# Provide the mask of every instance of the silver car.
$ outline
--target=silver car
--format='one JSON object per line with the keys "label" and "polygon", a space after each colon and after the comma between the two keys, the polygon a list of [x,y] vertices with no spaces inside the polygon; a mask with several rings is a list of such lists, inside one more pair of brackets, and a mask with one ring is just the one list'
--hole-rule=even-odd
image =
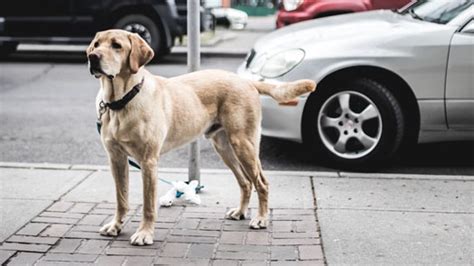
{"label": "silver car", "polygon": [[263,109],[262,134],[306,143],[336,165],[343,167],[364,167],[378,165],[387,161],[401,150],[419,142],[429,142],[474,139],[474,0],[427,0],[414,2],[400,11],[385,10],[343,15],[300,23],[278,30],[259,39],[245,61],[238,69],[239,75],[251,79],[275,83],[310,78],[318,82],[317,90],[288,104],[280,105],[263,95],[261,99]]}

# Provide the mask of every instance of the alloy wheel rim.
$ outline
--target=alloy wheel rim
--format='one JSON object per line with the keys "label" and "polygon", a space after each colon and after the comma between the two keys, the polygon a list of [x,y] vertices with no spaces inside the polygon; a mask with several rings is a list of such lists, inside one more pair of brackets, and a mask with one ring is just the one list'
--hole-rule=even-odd
{"label": "alloy wheel rim", "polygon": [[151,44],[152,40],[151,34],[148,28],[141,24],[137,23],[131,23],[126,25],[122,28],[125,30],[133,33],[137,33],[141,37],[150,44]]}
{"label": "alloy wheel rim", "polygon": [[372,152],[379,142],[381,137],[383,124],[380,112],[377,107],[370,98],[356,91],[343,91],[329,97],[323,104],[318,115],[318,131],[320,138],[327,149],[337,156],[346,159],[358,159],[363,157]]}

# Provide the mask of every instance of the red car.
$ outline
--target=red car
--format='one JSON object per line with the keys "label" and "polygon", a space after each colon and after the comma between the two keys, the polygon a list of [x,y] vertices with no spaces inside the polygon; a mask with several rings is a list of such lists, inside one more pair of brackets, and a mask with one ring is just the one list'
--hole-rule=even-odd
{"label": "red car", "polygon": [[317,18],[340,14],[372,10],[377,9],[399,9],[413,0],[282,0],[278,13],[276,27],[280,28],[290,24],[312,19]]}

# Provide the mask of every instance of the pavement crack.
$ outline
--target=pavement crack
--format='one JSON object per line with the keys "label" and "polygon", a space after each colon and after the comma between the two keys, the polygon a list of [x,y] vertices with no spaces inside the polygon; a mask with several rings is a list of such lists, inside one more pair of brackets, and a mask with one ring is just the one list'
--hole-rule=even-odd
{"label": "pavement crack", "polygon": [[312,194],[313,198],[314,210],[314,214],[317,222],[316,224],[317,228],[316,228],[319,235],[320,241],[324,264],[327,265],[327,261],[325,251],[324,245],[321,228],[320,222],[317,211],[318,209],[316,193],[315,189],[315,185],[313,176],[309,176],[310,180]]}
{"label": "pavement crack", "polygon": [[56,202],[61,201],[63,198],[65,196],[81,184],[86,180],[92,175],[98,171],[90,171],[87,175],[75,184],[71,186],[68,190],[61,195],[60,195],[58,199],[53,202],[53,205]]}

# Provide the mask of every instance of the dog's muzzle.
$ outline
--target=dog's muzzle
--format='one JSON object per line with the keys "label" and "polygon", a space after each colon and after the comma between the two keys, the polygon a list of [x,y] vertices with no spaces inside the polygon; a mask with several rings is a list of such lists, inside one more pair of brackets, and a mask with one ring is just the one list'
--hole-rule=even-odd
{"label": "dog's muzzle", "polygon": [[95,76],[97,78],[101,76],[99,75],[104,75],[108,76],[102,69],[100,65],[101,56],[98,54],[92,53],[88,55],[89,69],[91,74]]}
{"label": "dog's muzzle", "polygon": [[98,54],[92,53],[88,55],[88,58],[91,71],[96,70],[100,70],[100,62],[101,56]]}

